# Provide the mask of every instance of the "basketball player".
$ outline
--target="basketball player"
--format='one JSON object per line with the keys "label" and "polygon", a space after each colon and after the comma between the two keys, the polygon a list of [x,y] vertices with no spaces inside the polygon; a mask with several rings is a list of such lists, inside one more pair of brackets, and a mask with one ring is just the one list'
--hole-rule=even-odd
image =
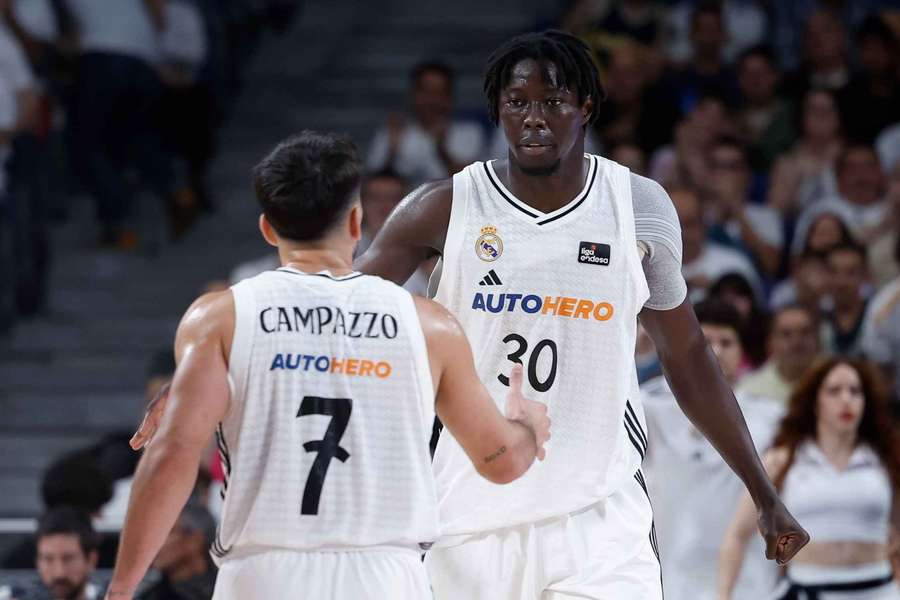
{"label": "basketball player", "polygon": [[305,132],[279,145],[255,170],[256,193],[264,211],[259,224],[265,240],[277,247],[283,267],[246,280],[225,291],[202,296],[187,310],[175,338],[177,366],[166,414],[136,473],[117,563],[106,598],[130,600],[190,493],[203,450],[215,431],[227,474],[221,528],[211,550],[220,569],[213,598],[223,600],[308,598],[420,600],[431,595],[420,554],[438,535],[437,500],[428,445],[435,412],[475,463],[475,470],[495,484],[511,482],[527,470],[550,434],[545,405],[521,397],[521,366],[513,372],[504,419],[478,379],[469,345],[457,321],[440,305],[411,295],[393,283],[352,271],[353,250],[361,234],[360,165],[352,142],[336,136]]}
{"label": "basketball player", "polygon": [[[401,283],[424,261],[439,254],[443,262],[435,298],[456,316],[472,342],[480,378],[496,398],[507,389],[513,364],[524,364],[530,391],[548,405],[555,432],[547,459],[508,487],[483,481],[469,463],[464,442],[446,431],[440,438],[434,460],[443,536],[425,558],[436,600],[559,600],[574,599],[659,600],[663,596],[651,507],[640,465],[648,444],[633,358],[638,317],[654,340],[672,390],[685,414],[735,471],[754,499],[768,558],[785,564],[809,539],[785,508],[761,465],[740,410],[696,321],[681,274],[680,226],[670,199],[660,186],[603,157],[584,154],[585,130],[594,119],[603,93],[589,47],[566,33],[549,31],[518,36],[503,44],[489,59],[484,85],[490,117],[502,127],[510,148],[506,159],[472,164],[450,179],[422,185],[398,206],[356,268]],[[134,445],[151,437],[163,403],[152,410]]]}
{"label": "basketball player", "polygon": [[503,44],[489,59],[484,85],[490,117],[502,127],[510,148],[506,159],[472,164],[450,179],[424,185],[402,202],[356,267],[399,283],[407,279],[421,262],[437,254],[443,259],[435,298],[458,318],[472,343],[481,379],[496,398],[506,389],[513,364],[524,364],[530,391],[547,404],[555,428],[547,460],[507,487],[481,479],[469,463],[463,442],[447,431],[440,437],[434,460],[443,537],[425,559],[436,600],[660,599],[662,594],[651,508],[640,466],[648,444],[633,360],[638,317],[654,340],[669,381],[683,411],[724,457],[754,498],[768,558],[784,564],[808,541],[808,535],[785,509],[760,462],[740,410],[697,323],[680,274],[680,228],[670,200],[658,185],[605,158],[584,153],[585,130],[596,117],[602,95],[597,70],[587,46],[567,33],[549,31],[518,36]]}

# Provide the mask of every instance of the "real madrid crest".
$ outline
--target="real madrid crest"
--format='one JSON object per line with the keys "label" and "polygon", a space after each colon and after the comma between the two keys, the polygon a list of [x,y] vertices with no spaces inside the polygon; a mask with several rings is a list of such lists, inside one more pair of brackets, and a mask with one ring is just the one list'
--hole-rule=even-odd
{"label": "real madrid crest", "polygon": [[502,255],[503,249],[503,243],[501,239],[497,234],[497,228],[493,226],[486,226],[481,228],[481,235],[476,241],[475,248],[476,254],[479,259],[488,262],[494,261]]}

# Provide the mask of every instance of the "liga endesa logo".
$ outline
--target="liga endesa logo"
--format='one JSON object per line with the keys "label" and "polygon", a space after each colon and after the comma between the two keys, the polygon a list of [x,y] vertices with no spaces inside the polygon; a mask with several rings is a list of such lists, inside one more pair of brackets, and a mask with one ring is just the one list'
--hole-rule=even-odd
{"label": "liga endesa logo", "polygon": [[497,294],[476,292],[474,296],[471,309],[490,313],[513,312],[520,311],[530,314],[538,314],[548,316],[575,318],[600,321],[608,321],[613,317],[614,311],[613,305],[607,302],[596,302],[591,300],[560,296],[540,296],[533,294],[503,293]]}

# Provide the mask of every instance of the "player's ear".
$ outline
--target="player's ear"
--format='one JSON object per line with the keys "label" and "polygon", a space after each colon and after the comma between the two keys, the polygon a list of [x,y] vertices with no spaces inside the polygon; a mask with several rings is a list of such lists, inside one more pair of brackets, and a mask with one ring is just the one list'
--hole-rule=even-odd
{"label": "player's ear", "polygon": [[259,228],[262,235],[266,242],[272,246],[277,247],[278,245],[278,237],[272,226],[268,221],[264,214],[261,214],[259,218]]}
{"label": "player's ear", "polygon": [[349,232],[353,240],[360,240],[362,233],[363,208],[361,202],[358,200],[353,203],[348,216],[349,218]]}
{"label": "player's ear", "polygon": [[593,114],[595,107],[594,101],[592,97],[588,96],[582,106],[583,124],[586,127],[589,123]]}

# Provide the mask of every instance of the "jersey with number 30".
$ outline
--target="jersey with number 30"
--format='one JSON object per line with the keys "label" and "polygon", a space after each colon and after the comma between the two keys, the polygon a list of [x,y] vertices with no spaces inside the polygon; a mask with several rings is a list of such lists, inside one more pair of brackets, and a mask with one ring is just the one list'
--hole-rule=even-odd
{"label": "jersey with number 30", "polygon": [[211,551],[217,562],[272,550],[326,551],[330,550],[404,548],[415,549],[434,541],[438,533],[437,501],[428,445],[434,417],[434,396],[425,340],[411,294],[390,282],[357,273],[336,279],[326,272],[311,274],[284,267],[243,281],[231,288],[235,304],[235,333],[228,367],[233,389],[229,410],[216,435],[227,476],[220,530]]}
{"label": "jersey with number 30", "polygon": [[479,375],[500,407],[508,388],[508,375],[514,361],[524,366],[523,395],[547,404],[552,422],[546,460],[535,464],[522,478],[508,485],[495,485],[479,477],[457,441],[446,430],[441,434],[434,461],[443,534],[460,535],[492,530],[567,514],[591,505],[608,496],[633,477],[646,450],[646,429],[639,403],[634,358],[637,316],[649,294],[637,249],[629,170],[599,156],[585,155],[588,171],[583,189],[570,203],[551,213],[543,213],[518,200],[499,180],[491,163],[474,163],[454,176],[451,216],[444,249],[442,274],[435,298],[459,319],[471,343]]}

